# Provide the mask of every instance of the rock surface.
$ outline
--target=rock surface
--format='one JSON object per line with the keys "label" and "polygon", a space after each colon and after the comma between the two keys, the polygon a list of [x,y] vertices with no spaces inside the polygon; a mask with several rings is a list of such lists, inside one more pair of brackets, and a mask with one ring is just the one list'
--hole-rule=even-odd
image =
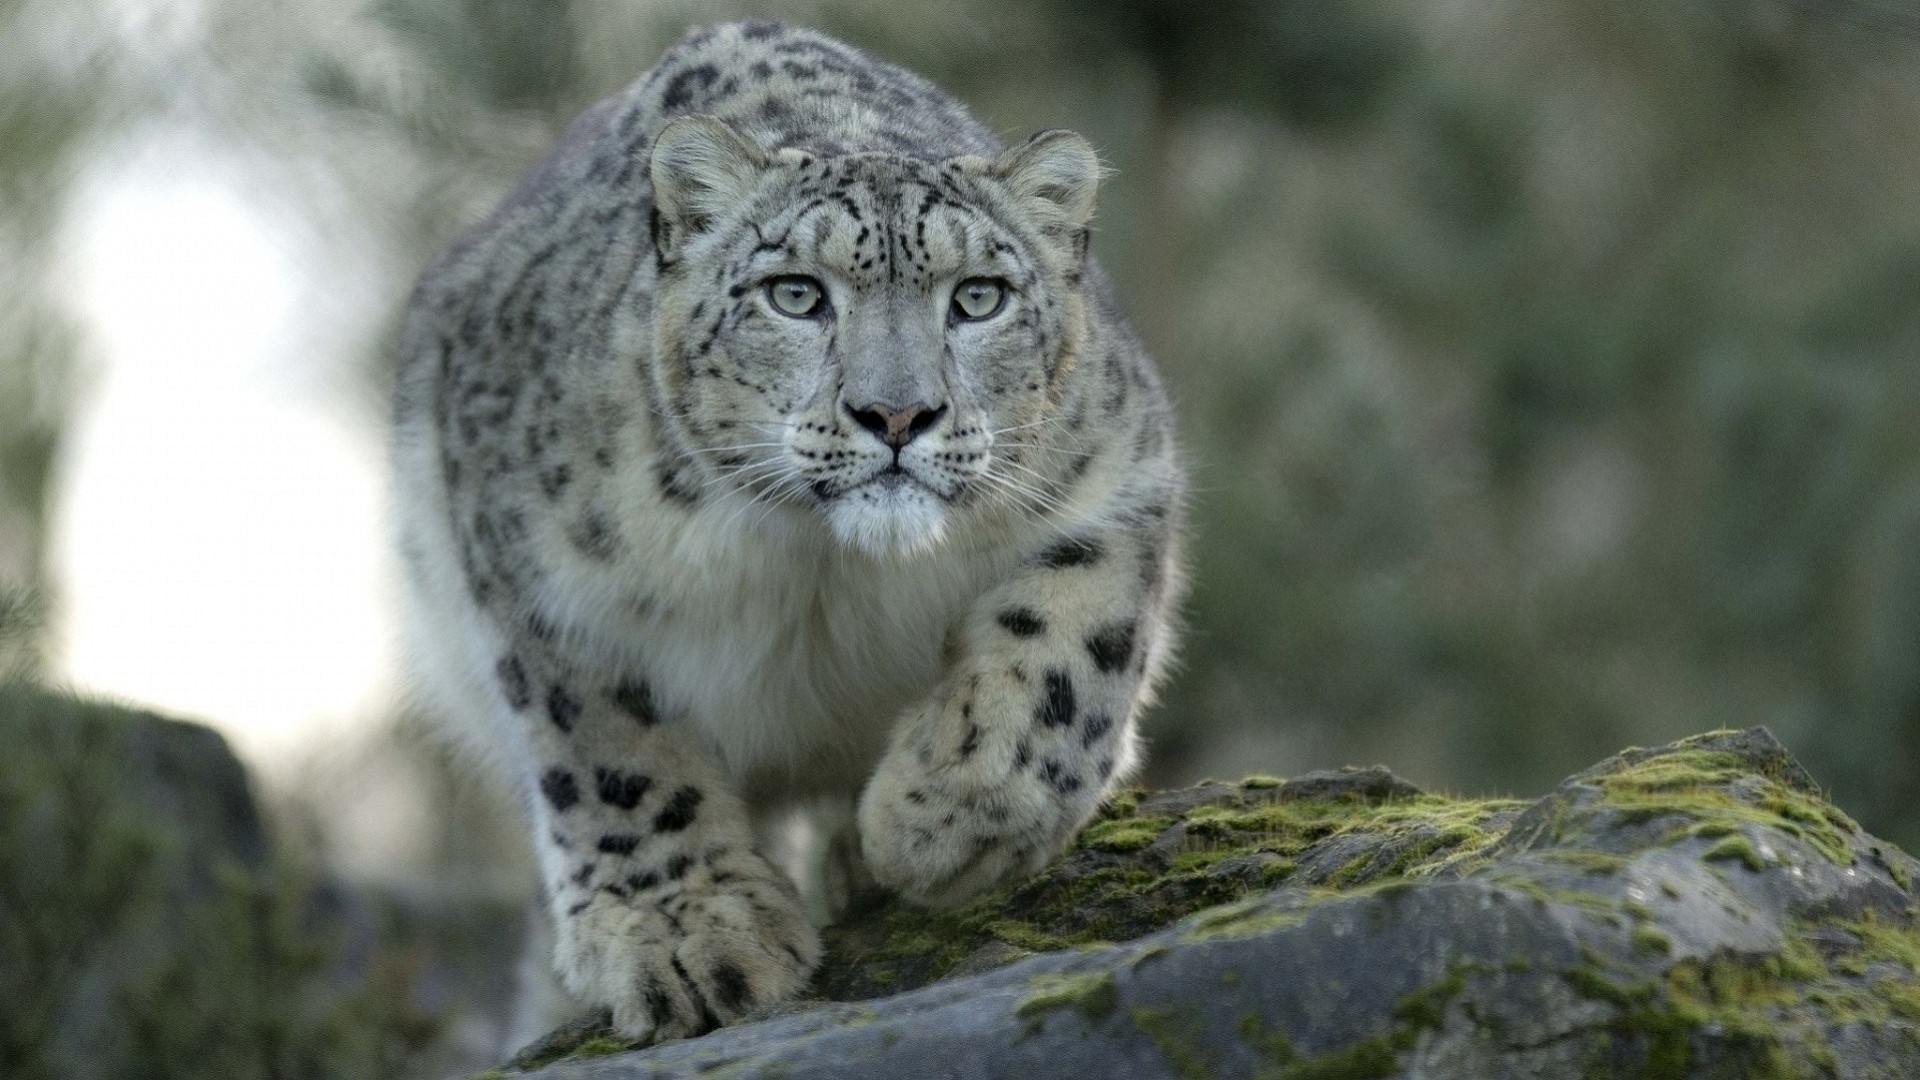
{"label": "rock surface", "polygon": [[1452,800],[1425,794],[1378,768],[1120,798],[1061,861],[1034,879],[947,914],[881,905],[831,932],[816,1002],[687,1041],[630,1051],[588,1027],[562,1033],[517,1064],[542,1080],[605,1080],[676,1076],[884,1078],[1093,1077],[1429,1078],[1680,1077],[1920,1077],[1920,933],[1913,885],[1920,863],[1865,833],[1832,805],[1771,735],[1756,727],[1613,756],[1534,802]]}

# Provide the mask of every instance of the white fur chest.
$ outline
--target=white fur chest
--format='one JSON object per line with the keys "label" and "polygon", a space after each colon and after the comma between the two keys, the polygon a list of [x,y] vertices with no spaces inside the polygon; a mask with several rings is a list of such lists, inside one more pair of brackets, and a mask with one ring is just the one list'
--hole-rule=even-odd
{"label": "white fur chest", "polygon": [[883,751],[892,722],[909,702],[926,694],[937,678],[946,635],[975,597],[1010,566],[1009,555],[952,544],[918,556],[878,559],[844,547],[817,521],[797,515],[747,524],[723,499],[690,515],[656,515],[613,568],[573,562],[555,578],[551,607],[584,632],[583,644],[645,674],[663,711],[703,733],[751,798],[857,790]]}

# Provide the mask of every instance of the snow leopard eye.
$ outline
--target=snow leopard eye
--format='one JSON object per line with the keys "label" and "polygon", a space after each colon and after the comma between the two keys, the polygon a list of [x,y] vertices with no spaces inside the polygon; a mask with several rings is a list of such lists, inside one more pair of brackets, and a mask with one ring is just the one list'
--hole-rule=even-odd
{"label": "snow leopard eye", "polygon": [[798,274],[772,278],[767,285],[769,299],[776,310],[791,317],[805,318],[818,314],[824,304],[824,290],[816,279]]}
{"label": "snow leopard eye", "polygon": [[1002,282],[989,278],[977,277],[964,280],[957,286],[952,299],[952,312],[955,319],[963,321],[977,321],[986,319],[998,313],[1004,303],[1006,291]]}

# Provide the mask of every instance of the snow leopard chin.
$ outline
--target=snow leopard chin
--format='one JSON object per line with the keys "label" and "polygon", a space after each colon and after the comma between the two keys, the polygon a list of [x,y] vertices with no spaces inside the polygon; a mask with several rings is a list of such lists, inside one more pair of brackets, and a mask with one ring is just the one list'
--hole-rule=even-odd
{"label": "snow leopard chin", "polygon": [[923,554],[938,548],[946,537],[948,513],[938,498],[913,482],[887,482],[884,478],[845,495],[828,504],[825,513],[836,538],[844,545],[874,558],[907,558]]}

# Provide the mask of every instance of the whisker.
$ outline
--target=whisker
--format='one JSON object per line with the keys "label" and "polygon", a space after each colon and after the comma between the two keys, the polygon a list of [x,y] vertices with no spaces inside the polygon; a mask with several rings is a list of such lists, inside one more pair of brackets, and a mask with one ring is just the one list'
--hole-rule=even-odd
{"label": "whisker", "polygon": [[1058,415],[1054,415],[1027,423],[989,431],[989,435],[995,437],[1011,432],[1024,430],[1052,423],[1065,423],[1065,417]]}
{"label": "whisker", "polygon": [[798,467],[790,467],[790,471],[773,480],[775,487],[766,491],[754,490],[745,502],[730,515],[719,527],[724,531],[746,511],[764,500],[771,501],[782,485],[800,473]]}
{"label": "whisker", "polygon": [[727,445],[729,446],[690,448],[681,452],[686,455],[713,454],[748,449],[778,447],[785,447],[785,443],[781,441],[767,441]]}
{"label": "whisker", "polygon": [[994,486],[989,488],[989,493],[999,495],[1003,503],[1023,515],[1043,522],[1047,514],[1061,512],[1067,509],[1065,505],[1030,486],[1006,476],[988,473],[982,475]]}

